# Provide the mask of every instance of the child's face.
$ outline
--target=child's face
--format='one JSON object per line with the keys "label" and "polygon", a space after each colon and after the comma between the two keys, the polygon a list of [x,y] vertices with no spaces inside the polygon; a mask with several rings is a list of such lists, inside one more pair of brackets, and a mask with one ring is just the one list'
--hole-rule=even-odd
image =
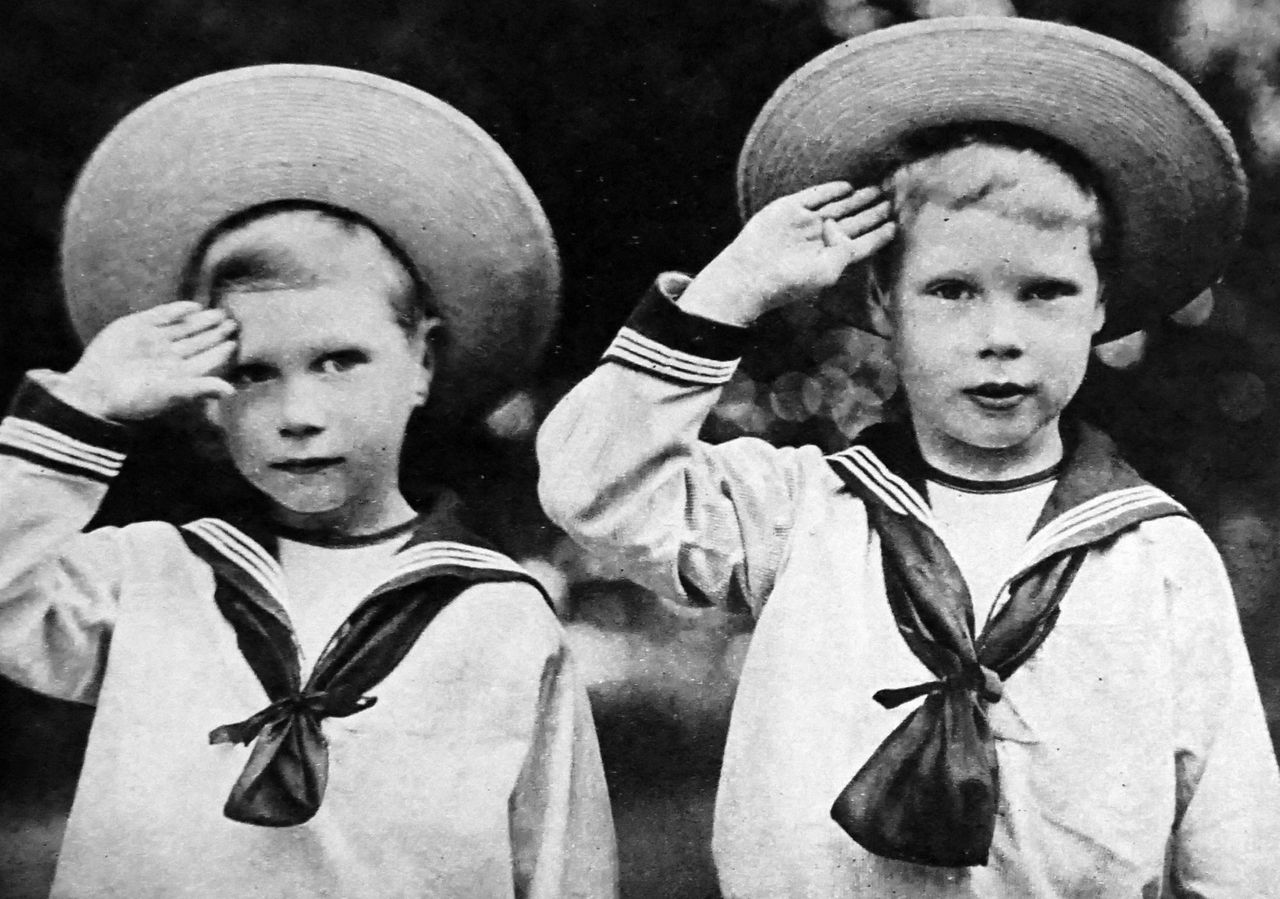
{"label": "child's face", "polygon": [[1015,473],[1009,469],[1040,461],[1052,465],[1058,446],[1057,419],[1083,380],[1093,337],[1104,323],[1099,281],[1085,226],[1045,227],[1029,218],[975,205],[956,210],[926,202],[903,233],[899,274],[887,308],[873,305],[873,317],[887,330],[922,450],[937,467],[989,477]]}
{"label": "child's face", "polygon": [[279,518],[287,524],[307,528],[322,527],[348,533],[368,532],[401,522],[408,510],[399,489],[400,453],[409,416],[424,400],[431,380],[424,326],[417,335],[409,335],[395,320],[384,272],[390,257],[374,240],[342,242],[341,235],[320,236],[312,243],[307,228],[291,228],[285,215],[277,236],[294,242],[300,262],[311,265],[310,277],[298,286],[225,293],[220,304],[239,322],[238,349],[229,377],[237,393],[219,403],[215,416],[236,469],[271,501]]}

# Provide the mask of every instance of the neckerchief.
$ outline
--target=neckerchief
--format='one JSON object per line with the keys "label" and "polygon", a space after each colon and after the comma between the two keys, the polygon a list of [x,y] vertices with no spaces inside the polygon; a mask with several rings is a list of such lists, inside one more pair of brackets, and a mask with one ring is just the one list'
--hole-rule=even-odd
{"label": "neckerchief", "polygon": [[247,720],[214,728],[209,742],[254,744],[245,767],[226,801],[223,814],[235,821],[265,826],[290,826],[310,821],[322,803],[328,780],[328,745],[320,724],[325,718],[350,716],[374,705],[376,698],[366,694],[394,670],[437,614],[470,585],[481,582],[523,581],[546,593],[525,570],[465,529],[457,519],[457,498],[443,493],[395,556],[383,581],[357,606],[329,641],[304,684],[297,641],[283,602],[283,574],[274,556],[277,539],[262,522],[203,518],[182,527],[182,534],[190,549],[214,569],[216,606],[235,631],[238,647],[272,702]]}
{"label": "neckerchief", "polygon": [[1065,465],[984,630],[976,635],[970,594],[959,569],[936,532],[924,488],[924,465],[908,426],[880,425],[868,429],[852,447],[827,459],[848,490],[864,500],[870,525],[880,537],[886,594],[897,625],[907,645],[937,679],[916,686],[879,690],[873,698],[888,709],[923,696],[924,700],[879,746],[833,803],[831,816],[856,842],[877,855],[922,864],[955,867],[986,864],[994,832],[998,793],[998,763],[986,708],[1001,698],[1002,685],[1039,647],[1054,628],[1063,598],[1091,548],[1148,519],[1188,513],[1168,496],[1145,482],[1119,457],[1110,439],[1090,426],[1066,427]]}

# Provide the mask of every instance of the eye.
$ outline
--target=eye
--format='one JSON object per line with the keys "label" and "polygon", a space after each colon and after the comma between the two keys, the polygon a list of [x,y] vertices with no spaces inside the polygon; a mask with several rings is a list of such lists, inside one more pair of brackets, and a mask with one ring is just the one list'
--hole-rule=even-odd
{"label": "eye", "polygon": [[970,284],[960,279],[946,279],[930,283],[926,288],[926,293],[944,300],[953,301],[961,301],[976,298],[977,290]]}
{"label": "eye", "polygon": [[1043,279],[1031,283],[1023,289],[1023,299],[1035,301],[1047,301],[1079,295],[1080,291],[1079,286],[1070,281],[1055,279]]}
{"label": "eye", "polygon": [[318,359],[315,367],[318,372],[325,374],[339,374],[347,372],[364,363],[369,361],[368,354],[358,350],[342,350],[328,353]]}
{"label": "eye", "polygon": [[274,373],[270,366],[254,363],[235,365],[228,374],[228,379],[235,387],[243,387],[265,382],[271,378]]}

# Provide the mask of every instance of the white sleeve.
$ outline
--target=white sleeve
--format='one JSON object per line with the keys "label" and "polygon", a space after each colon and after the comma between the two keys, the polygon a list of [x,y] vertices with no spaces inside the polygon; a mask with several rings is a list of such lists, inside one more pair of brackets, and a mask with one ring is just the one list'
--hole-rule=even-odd
{"label": "white sleeve", "polygon": [[1208,898],[1276,895],[1280,871],[1280,777],[1229,581],[1216,549],[1197,526],[1187,548],[1177,554],[1176,567],[1167,582],[1173,625],[1178,746],[1176,750],[1177,816],[1171,849],[1172,879],[1175,895]]}
{"label": "white sleeve", "polygon": [[106,493],[107,486],[124,462],[127,429],[81,412],[55,398],[57,375],[36,372],[23,383],[6,418],[0,424],[0,673],[31,689],[67,700],[95,703],[116,613],[122,554],[118,529],[108,528],[82,534]]}
{"label": "white sleeve", "polygon": [[572,537],[623,576],[670,598],[760,613],[787,549],[805,470],[819,454],[817,448],[777,449],[758,439],[745,438],[712,447],[697,437],[724,384],[731,378],[749,332],[684,313],[659,289],[649,293],[605,354],[602,364],[559,403],[538,433],[539,495],[548,515]]}
{"label": "white sleeve", "polygon": [[537,714],[530,750],[512,795],[510,812],[516,894],[527,899],[614,899],[618,892],[618,862],[612,814],[592,713],[585,689],[577,677],[568,648],[564,645],[546,661],[538,691]]}

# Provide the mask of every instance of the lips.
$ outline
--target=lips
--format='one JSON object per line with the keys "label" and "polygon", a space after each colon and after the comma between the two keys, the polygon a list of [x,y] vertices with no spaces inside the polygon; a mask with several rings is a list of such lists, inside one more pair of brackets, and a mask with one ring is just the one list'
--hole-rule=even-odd
{"label": "lips", "polygon": [[336,466],[343,461],[342,457],[312,457],[284,460],[269,465],[273,469],[293,474],[310,474],[320,472]]}
{"label": "lips", "polygon": [[1013,382],[987,382],[976,386],[964,389],[964,393],[969,396],[982,407],[990,409],[1006,409],[1011,408],[1019,404],[1021,400],[1035,392],[1033,387]]}

